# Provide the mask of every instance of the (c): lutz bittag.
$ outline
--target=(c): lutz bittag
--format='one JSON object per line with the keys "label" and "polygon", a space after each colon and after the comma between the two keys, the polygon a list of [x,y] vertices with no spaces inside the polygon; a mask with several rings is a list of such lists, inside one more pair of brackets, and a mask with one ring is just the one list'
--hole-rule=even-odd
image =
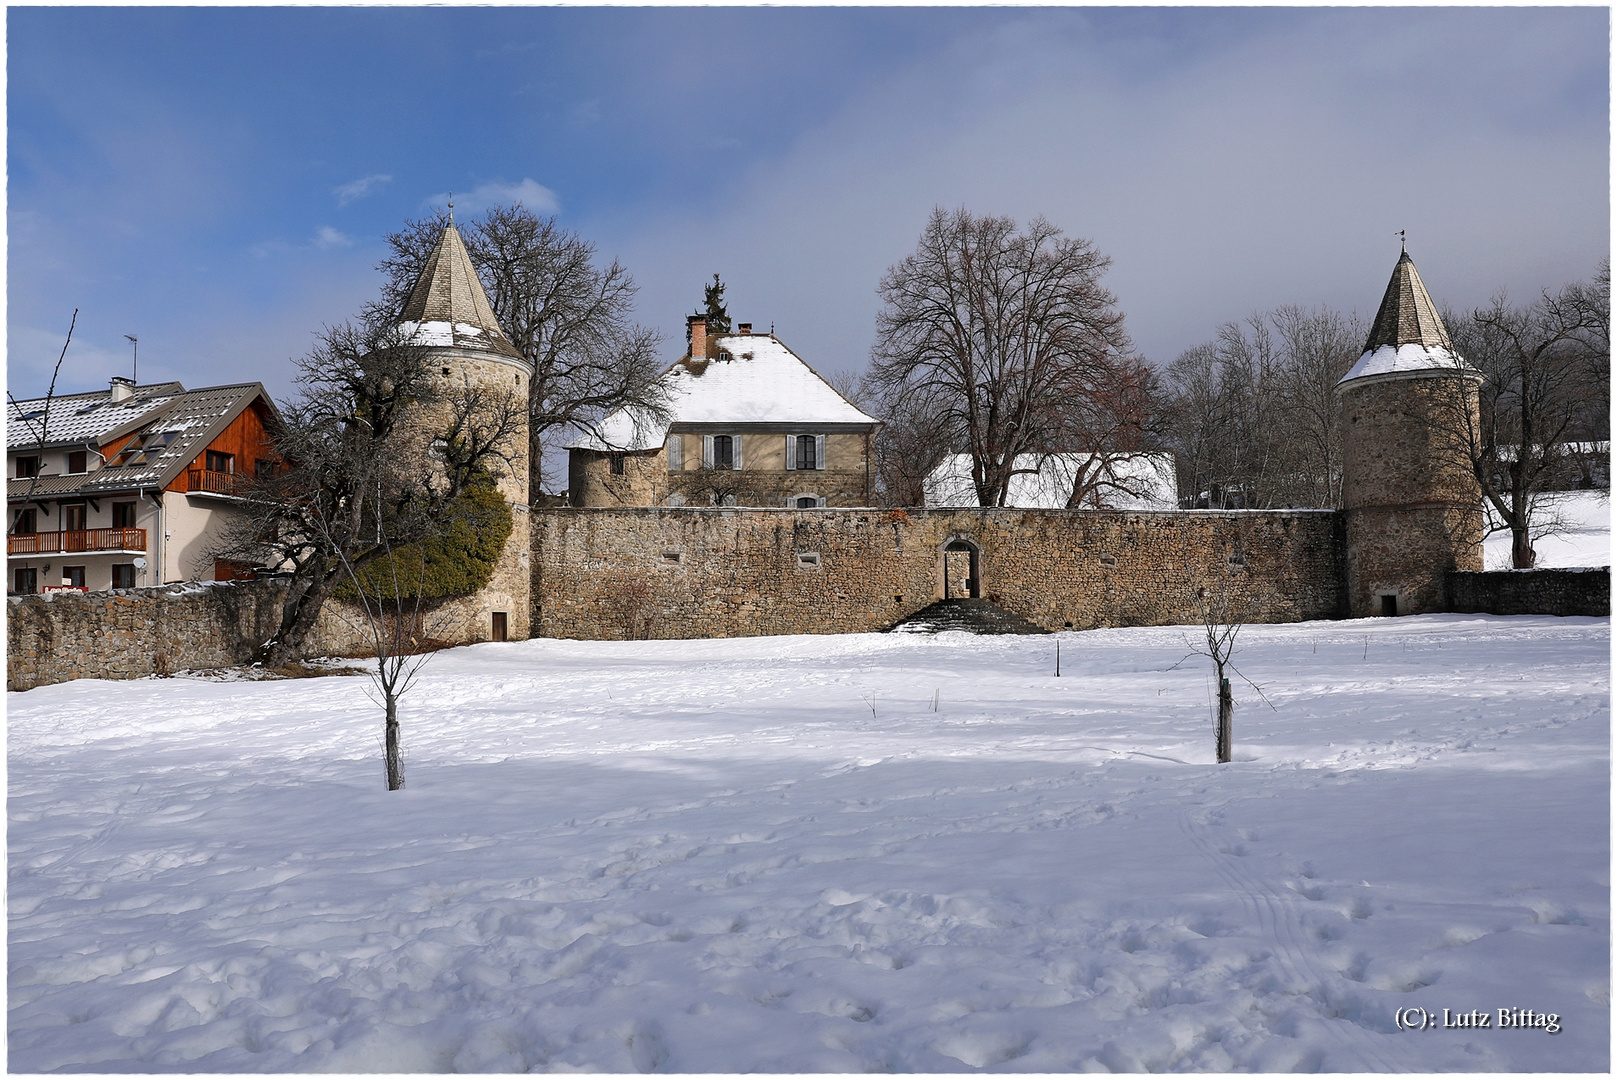
{"label": "(c): lutz bittag", "polygon": [[1395,1025],[1401,1030],[1480,1029],[1538,1029],[1554,1035],[1561,1031],[1559,1014],[1536,1012],[1530,1009],[1499,1008],[1496,1014],[1483,1010],[1471,1010],[1460,1012],[1443,1009],[1440,1016],[1421,1007],[1408,1007],[1395,1010]]}

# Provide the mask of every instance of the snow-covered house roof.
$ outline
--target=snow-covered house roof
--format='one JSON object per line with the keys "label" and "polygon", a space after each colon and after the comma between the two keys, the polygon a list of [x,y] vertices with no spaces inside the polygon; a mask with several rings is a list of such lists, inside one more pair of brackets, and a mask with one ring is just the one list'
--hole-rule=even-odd
{"label": "snow-covered house roof", "polygon": [[1404,250],[1398,260],[1360,359],[1338,382],[1339,387],[1356,379],[1418,377],[1440,373],[1480,378],[1480,374],[1456,352],[1446,328],[1409,255]]}
{"label": "snow-covered house roof", "polygon": [[[1079,471],[1096,466],[1104,472],[1105,482],[1084,500],[1083,509],[1138,510],[1169,510],[1178,508],[1174,456],[1169,452],[1114,455],[1095,464],[1096,455],[1080,453],[1018,455],[1013,466],[1020,471],[1010,478],[1006,506],[1021,508],[1065,509]],[[974,507],[980,504],[972,478],[972,459],[970,454],[957,454],[946,457],[922,482],[926,507]]]}
{"label": "snow-covered house roof", "polygon": [[524,359],[501,329],[457,228],[451,220],[444,228],[399,316],[399,325],[418,345],[461,348],[487,351],[518,360]]}
{"label": "snow-covered house roof", "polygon": [[93,443],[100,446],[139,425],[143,418],[172,401],[175,395],[186,393],[178,381],[129,388],[130,396],[121,401],[114,401],[112,389],[67,395],[58,395],[49,401],[48,418],[45,397],[8,402],[6,433],[8,451],[22,451],[43,445],[46,449]]}
{"label": "snow-covered house roof", "polygon": [[[163,384],[171,393],[131,399],[145,403],[135,416],[76,441],[103,448],[133,433],[125,448],[136,452],[123,464],[110,464],[87,473],[8,479],[7,498],[54,497],[72,494],[96,495],[101,493],[166,487],[245,410],[261,399],[271,416],[275,409],[263,385],[255,382],[184,391],[178,383]],[[60,398],[52,403],[52,434],[56,432],[56,406],[73,398]],[[105,408],[107,417],[115,419],[125,402]],[[74,395],[82,399],[97,395]]]}
{"label": "snow-covered house roof", "polygon": [[673,420],[667,426],[654,424],[625,408],[607,416],[594,433],[582,432],[569,444],[571,448],[594,450],[642,450],[660,447],[670,430],[685,425],[754,425],[824,427],[832,425],[875,427],[878,421],[858,409],[773,334],[731,334],[718,336],[709,350],[713,358],[687,356],[671,366],[659,379],[668,393]]}

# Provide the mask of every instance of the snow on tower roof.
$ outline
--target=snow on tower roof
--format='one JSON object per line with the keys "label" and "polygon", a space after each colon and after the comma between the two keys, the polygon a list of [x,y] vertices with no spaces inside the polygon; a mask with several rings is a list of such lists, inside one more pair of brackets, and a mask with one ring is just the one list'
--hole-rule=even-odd
{"label": "snow on tower roof", "polygon": [[1455,350],[1446,328],[1407,251],[1403,251],[1395,267],[1360,359],[1339,382],[1338,387],[1356,379],[1374,377],[1416,377],[1435,372],[1480,375]]}
{"label": "snow on tower roof", "polygon": [[523,358],[501,330],[457,228],[452,221],[447,224],[428,257],[421,274],[399,316],[399,325],[414,335],[419,345],[467,348],[489,351],[517,359]]}
{"label": "snow on tower roof", "polygon": [[[773,334],[734,334],[719,336],[714,343],[715,359],[685,357],[670,367],[659,379],[668,391],[673,425],[754,424],[820,426],[837,424],[873,426],[878,422],[854,406]],[[670,428],[651,424],[624,408],[603,419],[596,434],[581,434],[569,446],[589,450],[642,450],[660,447]]]}

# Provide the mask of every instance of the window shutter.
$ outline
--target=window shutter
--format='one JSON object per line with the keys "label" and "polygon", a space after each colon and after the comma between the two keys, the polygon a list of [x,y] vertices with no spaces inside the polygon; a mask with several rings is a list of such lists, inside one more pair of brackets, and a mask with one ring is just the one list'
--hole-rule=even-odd
{"label": "window shutter", "polygon": [[709,469],[714,468],[714,441],[712,435],[703,435],[703,467]]}
{"label": "window shutter", "polygon": [[785,468],[788,470],[795,470],[796,466],[796,436],[788,434],[785,436],[786,460]]}
{"label": "window shutter", "polygon": [[732,465],[734,469],[739,470],[743,468],[742,454],[743,440],[743,435],[737,434],[732,437],[733,456]]}
{"label": "window shutter", "polygon": [[684,469],[684,462],[683,439],[681,435],[673,434],[668,437],[667,448],[668,470],[673,471],[680,471]]}
{"label": "window shutter", "polygon": [[819,470],[825,469],[825,435],[815,435],[815,468]]}
{"label": "window shutter", "polygon": [[822,496],[817,498],[817,506],[824,508],[827,504],[826,497]]}

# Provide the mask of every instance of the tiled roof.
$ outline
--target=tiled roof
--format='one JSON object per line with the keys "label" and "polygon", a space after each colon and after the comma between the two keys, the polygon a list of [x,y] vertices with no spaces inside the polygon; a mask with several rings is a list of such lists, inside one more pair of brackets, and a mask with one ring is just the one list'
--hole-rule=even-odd
{"label": "tiled roof", "polygon": [[183,469],[257,397],[269,398],[261,384],[254,382],[193,390],[174,399],[168,409],[150,419],[142,430],[142,444],[149,447],[146,453],[123,465],[113,465],[88,474],[82,488],[86,494],[107,490],[126,490],[138,487],[162,487],[173,481]]}
{"label": "tiled roof", "polygon": [[458,230],[450,222],[440,236],[399,316],[399,325],[415,333],[418,344],[433,346],[449,346],[489,351],[521,360],[522,356],[508,340],[499,325]]}
{"label": "tiled roof", "polygon": [[[245,409],[260,396],[274,408],[262,385],[256,382],[184,391],[176,384],[166,384],[179,392],[144,399],[151,407],[141,408],[127,421],[80,440],[101,446],[134,430],[135,436],[128,445],[145,447],[145,452],[123,465],[108,465],[83,474],[42,475],[32,489],[35,498],[57,498],[77,494],[90,495],[167,486]],[[7,479],[7,499],[27,498],[32,482],[28,479]],[[51,429],[56,432],[56,408],[65,398],[53,401]],[[24,413],[30,403],[21,402]],[[110,406],[113,413],[123,406]],[[96,395],[75,395],[87,399]]]}
{"label": "tiled roof", "polygon": [[[682,358],[660,377],[669,394],[674,424],[799,424],[809,427],[831,424],[876,425],[876,421],[853,405],[773,334],[721,335],[714,344],[720,359]],[[641,422],[637,427],[633,413],[620,409],[600,424],[600,437],[583,434],[570,445],[590,450],[647,449],[661,445],[668,430]]]}
{"label": "tiled roof", "polygon": [[[50,402],[48,425],[44,440],[45,447],[105,442],[107,438],[129,428],[185,391],[179,382],[170,382],[136,387],[132,397],[122,403],[112,404],[110,389],[85,393],[55,396]],[[40,397],[7,404],[7,451],[25,450],[41,443],[41,426],[45,424],[46,398]]]}
{"label": "tiled roof", "polygon": [[1337,385],[1368,377],[1409,377],[1442,372],[1473,376],[1478,374],[1455,350],[1446,328],[1410,256],[1404,251],[1396,264],[1361,357]]}

